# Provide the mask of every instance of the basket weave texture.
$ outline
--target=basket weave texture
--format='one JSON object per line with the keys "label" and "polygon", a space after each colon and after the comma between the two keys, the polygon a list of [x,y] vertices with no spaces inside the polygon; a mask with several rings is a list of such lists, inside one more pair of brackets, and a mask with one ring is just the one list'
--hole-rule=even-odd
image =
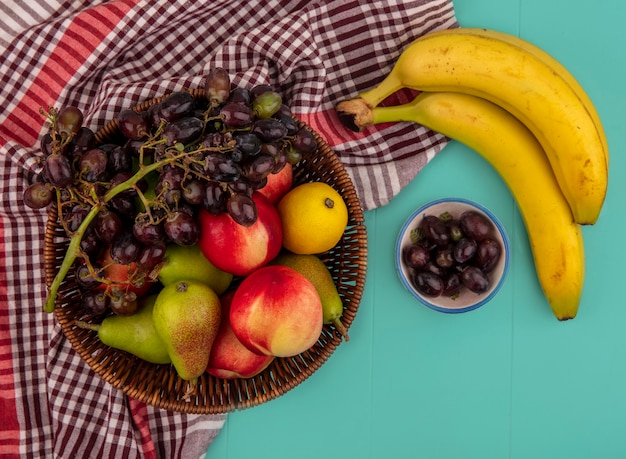
{"label": "basket weave texture", "polygon": [[[77,320],[94,321],[90,316],[86,316],[80,305],[80,292],[71,271],[60,287],[55,303],[55,314],[64,334],[80,357],[103,379],[132,398],[161,409],[194,414],[218,414],[253,407],[277,398],[304,381],[322,365],[342,342],[341,334],[331,325],[325,325],[317,343],[305,352],[291,358],[276,358],[264,371],[252,378],[227,380],[214,377],[205,372],[198,380],[196,389],[191,396],[188,392],[188,383],[178,376],[173,366],[152,364],[123,351],[114,349],[101,343],[95,331],[79,328],[73,323]],[[330,271],[345,306],[341,321],[348,330],[356,315],[364,288],[367,262],[367,238],[362,209],[351,180],[339,158],[317,133],[313,132],[319,147],[317,153],[303,158],[294,168],[294,185],[314,181],[326,182],[338,191],[347,205],[349,218],[346,230],[338,245],[320,256]],[[49,210],[44,243],[45,277],[47,286],[50,286],[63,260],[69,241],[59,221],[56,207]],[[96,133],[98,143],[113,141],[121,136],[116,120],[112,120]],[[141,112],[167,96],[162,96],[142,103],[133,108]],[[204,97],[204,91],[193,89],[191,93],[197,98]]]}

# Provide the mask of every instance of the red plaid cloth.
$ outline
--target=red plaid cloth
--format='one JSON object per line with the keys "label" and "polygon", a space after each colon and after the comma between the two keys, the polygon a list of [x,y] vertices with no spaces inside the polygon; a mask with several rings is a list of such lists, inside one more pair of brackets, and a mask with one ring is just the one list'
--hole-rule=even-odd
{"label": "red plaid cloth", "polygon": [[22,192],[37,169],[38,141],[44,129],[39,107],[76,105],[84,111],[86,124],[96,130],[120,110],[155,96],[185,87],[200,87],[209,70],[218,65],[228,70],[235,85],[269,83],[280,90],[296,114],[323,135],[340,156],[353,179],[365,210],[387,204],[445,144],[447,139],[409,123],[377,126],[358,135],[344,130],[335,117],[334,104],[376,84],[390,68],[405,45],[426,31],[457,26],[451,0],[385,1],[335,0],[317,1],[275,0],[266,2],[230,1],[53,0],[0,2],[0,158],[0,424],[0,457],[34,458],[124,457],[128,458],[201,457],[224,424],[225,416],[186,415],[155,409],[131,399],[102,381],[75,353],[52,316],[43,312],[42,306],[46,293],[43,275],[43,237],[46,213],[29,209],[22,202]]}

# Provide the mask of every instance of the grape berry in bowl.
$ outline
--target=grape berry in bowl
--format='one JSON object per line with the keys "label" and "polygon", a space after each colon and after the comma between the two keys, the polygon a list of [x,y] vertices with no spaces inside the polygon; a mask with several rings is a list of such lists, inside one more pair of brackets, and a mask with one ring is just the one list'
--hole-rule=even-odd
{"label": "grape berry in bowl", "polygon": [[399,277],[406,289],[425,306],[437,311],[449,313],[459,313],[473,310],[485,304],[494,297],[502,285],[508,272],[510,253],[508,237],[502,225],[493,213],[480,204],[464,199],[446,198],[430,202],[415,210],[404,223],[399,234],[396,247],[395,262]]}

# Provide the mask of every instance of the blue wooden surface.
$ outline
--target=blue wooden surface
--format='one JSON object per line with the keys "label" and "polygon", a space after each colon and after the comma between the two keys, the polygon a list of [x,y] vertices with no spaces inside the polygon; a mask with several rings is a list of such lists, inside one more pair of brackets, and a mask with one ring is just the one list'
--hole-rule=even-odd
{"label": "blue wooden surface", "polygon": [[[494,28],[526,38],[553,54],[578,78],[593,100],[604,123],[611,151],[609,194],[598,224],[584,228],[588,273],[578,318],[561,324],[553,317],[537,283],[527,236],[514,200],[501,180],[484,160],[468,148],[453,142],[426,167],[424,171],[387,206],[366,213],[369,244],[368,278],[359,313],[350,331],[351,341],[341,346],[311,378],[282,397],[258,407],[230,414],[222,432],[208,450],[207,457],[230,459],[254,457],[291,458],[451,458],[574,459],[626,457],[626,393],[626,301],[622,290],[626,249],[622,241],[626,218],[626,180],[623,83],[626,79],[625,33],[626,3],[619,0],[583,4],[560,0],[455,0],[456,15],[462,26]],[[510,277],[496,298],[479,310],[459,315],[438,314],[417,303],[401,286],[393,266],[395,237],[407,214],[426,201],[446,196],[460,196],[478,201],[496,213],[509,233],[513,249]]]}

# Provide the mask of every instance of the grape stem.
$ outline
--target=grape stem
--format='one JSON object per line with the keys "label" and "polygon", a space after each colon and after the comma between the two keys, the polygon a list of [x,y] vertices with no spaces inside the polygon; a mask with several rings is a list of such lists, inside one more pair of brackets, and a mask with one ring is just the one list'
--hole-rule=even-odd
{"label": "grape stem", "polygon": [[174,162],[188,154],[184,152],[161,160],[148,165],[141,164],[138,171],[130,178],[107,191],[101,200],[93,204],[93,206],[71,238],[64,258],[50,287],[49,292],[44,305],[44,311],[50,313],[54,311],[56,298],[60,287],[62,283],[75,261],[77,257],[81,256],[81,242],[90,224],[105,205],[118,194],[135,187],[139,181],[152,172],[167,164]]}

